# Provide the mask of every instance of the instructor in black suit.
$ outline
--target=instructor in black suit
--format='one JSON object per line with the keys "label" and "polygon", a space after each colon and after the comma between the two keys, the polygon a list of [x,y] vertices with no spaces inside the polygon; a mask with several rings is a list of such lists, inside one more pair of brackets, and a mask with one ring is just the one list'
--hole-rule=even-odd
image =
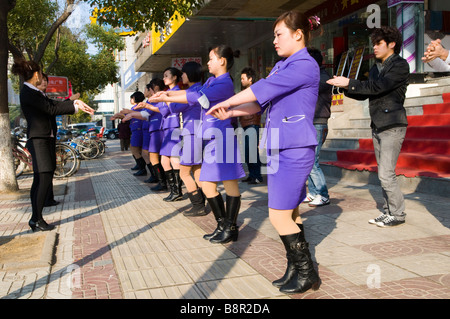
{"label": "instructor in black suit", "polygon": [[20,60],[15,62],[12,67],[12,73],[21,76],[24,81],[20,94],[21,109],[27,121],[27,142],[26,146],[32,155],[32,159],[34,176],[30,194],[32,207],[32,216],[29,222],[29,225],[33,231],[40,230],[44,231],[53,229],[55,227],[47,224],[42,217],[42,211],[52,184],[53,173],[56,167],[56,158],[55,149],[52,144],[57,133],[52,124],[56,115],[73,114],[80,110],[93,115],[94,110],[80,100],[59,102],[48,99],[37,87],[42,80],[42,73],[38,64],[33,61]]}

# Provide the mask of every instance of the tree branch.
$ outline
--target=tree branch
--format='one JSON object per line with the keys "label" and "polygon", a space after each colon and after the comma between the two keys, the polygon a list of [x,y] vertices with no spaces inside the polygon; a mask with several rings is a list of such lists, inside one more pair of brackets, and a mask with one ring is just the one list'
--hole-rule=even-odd
{"label": "tree branch", "polygon": [[44,39],[39,46],[35,56],[34,61],[39,63],[42,58],[43,58],[45,51],[50,41],[54,34],[58,29],[68,18],[72,13],[73,11],[73,7],[75,0],[66,0],[66,6],[63,13],[62,14],[52,25],[49,30]]}

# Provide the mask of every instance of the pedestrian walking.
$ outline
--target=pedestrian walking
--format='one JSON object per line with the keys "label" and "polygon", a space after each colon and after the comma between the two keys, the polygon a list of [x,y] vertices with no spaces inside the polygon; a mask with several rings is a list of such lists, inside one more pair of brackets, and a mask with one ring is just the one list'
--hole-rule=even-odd
{"label": "pedestrian walking", "polygon": [[47,224],[43,217],[42,213],[45,202],[49,195],[49,191],[51,187],[54,172],[56,168],[56,156],[54,142],[56,132],[53,123],[55,115],[73,114],[80,110],[92,115],[95,111],[81,100],[74,100],[56,101],[49,99],[36,87],[40,85],[42,78],[42,74],[40,66],[34,61],[19,60],[14,62],[11,70],[13,74],[18,75],[25,81],[20,93],[20,102],[22,111],[27,121],[27,141],[26,146],[31,153],[33,166],[33,181],[30,193],[30,197],[32,206],[32,214],[29,224],[30,228],[34,231],[39,230],[44,231],[53,230],[55,226]]}
{"label": "pedestrian walking", "polygon": [[273,282],[284,293],[299,293],[318,288],[320,279],[313,265],[298,208],[306,196],[306,181],[313,165],[317,136],[313,123],[314,114],[319,88],[320,73],[318,64],[306,50],[312,30],[319,28],[319,17],[308,17],[297,11],[290,11],[281,15],[274,23],[274,48],[282,59],[275,65],[267,78],[260,80],[245,90],[212,108],[208,113],[224,120],[233,117],[254,114],[261,111],[266,111],[266,129],[262,138],[262,143],[266,144],[268,163],[268,172],[267,176],[268,190],[269,219],[280,236],[286,250],[287,262],[288,266],[283,277]]}
{"label": "pedestrian walking", "polygon": [[372,31],[371,38],[377,63],[370,69],[369,80],[365,81],[350,79],[340,76],[329,80],[328,84],[343,88],[346,96],[359,100],[369,99],[369,110],[371,119],[372,137],[378,169],[378,175],[381,185],[383,197],[383,213],[374,219],[369,220],[369,223],[384,227],[390,227],[404,224],[406,219],[404,198],[397,181],[395,169],[405,135],[408,122],[404,106],[405,96],[410,74],[408,62],[399,55],[402,45],[402,36],[397,28],[383,26]]}
{"label": "pedestrian walking", "polygon": [[[247,165],[249,173],[248,177],[242,181],[250,184],[258,184],[264,181],[261,172],[261,164],[258,147],[259,141],[259,131],[261,124],[261,114],[258,113],[239,117],[240,124],[244,131],[244,139],[245,161]],[[241,83],[242,89],[246,89],[256,82],[256,71],[249,67],[245,67],[241,72]]]}
{"label": "pedestrian walking", "polygon": [[329,194],[324,174],[320,166],[319,159],[322,146],[326,139],[328,132],[328,120],[331,114],[332,90],[332,86],[325,82],[331,78],[331,77],[322,65],[323,57],[320,51],[314,48],[308,48],[308,52],[317,62],[320,68],[320,78],[318,99],[316,105],[313,123],[317,133],[317,145],[315,151],[315,159],[313,167],[309,176],[308,177],[308,193],[304,202],[309,202],[309,207],[315,207],[327,205],[330,203]]}
{"label": "pedestrian walking", "polygon": [[120,143],[121,151],[126,151],[129,149],[130,145],[130,141],[131,133],[130,124],[127,120],[125,123],[122,119],[118,125],[118,132]]}
{"label": "pedestrian walking", "polygon": [[[217,228],[211,233],[203,237],[213,243],[226,243],[238,240],[238,228],[236,224],[237,218],[240,208],[241,198],[237,180],[245,176],[238,151],[237,139],[230,118],[221,121],[210,115],[206,115],[206,111],[215,105],[229,98],[234,95],[234,86],[229,71],[233,67],[235,54],[231,48],[225,45],[219,45],[209,52],[208,70],[213,76],[208,79],[199,91],[171,91],[160,93],[150,100],[192,104],[200,103],[202,110],[201,136],[203,140],[203,160],[200,175],[200,181],[205,195],[217,222]],[[226,194],[226,207],[221,194],[216,190],[219,182],[223,183]]]}

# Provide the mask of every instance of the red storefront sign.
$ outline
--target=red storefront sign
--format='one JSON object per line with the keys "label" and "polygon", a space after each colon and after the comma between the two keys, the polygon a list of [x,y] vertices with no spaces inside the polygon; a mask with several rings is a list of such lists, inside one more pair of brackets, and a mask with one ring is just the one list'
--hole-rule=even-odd
{"label": "red storefront sign", "polygon": [[52,76],[48,76],[48,86],[46,90],[46,94],[50,97],[63,97],[65,98],[69,97],[69,82],[67,77]]}

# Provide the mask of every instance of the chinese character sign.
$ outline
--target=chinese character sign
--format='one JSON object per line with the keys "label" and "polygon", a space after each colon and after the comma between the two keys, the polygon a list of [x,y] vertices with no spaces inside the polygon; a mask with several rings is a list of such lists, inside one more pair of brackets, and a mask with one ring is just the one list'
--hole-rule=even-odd
{"label": "chinese character sign", "polygon": [[172,67],[174,67],[180,69],[188,62],[196,62],[201,65],[202,65],[202,58],[200,57],[181,57],[177,58],[173,58],[172,61]]}

